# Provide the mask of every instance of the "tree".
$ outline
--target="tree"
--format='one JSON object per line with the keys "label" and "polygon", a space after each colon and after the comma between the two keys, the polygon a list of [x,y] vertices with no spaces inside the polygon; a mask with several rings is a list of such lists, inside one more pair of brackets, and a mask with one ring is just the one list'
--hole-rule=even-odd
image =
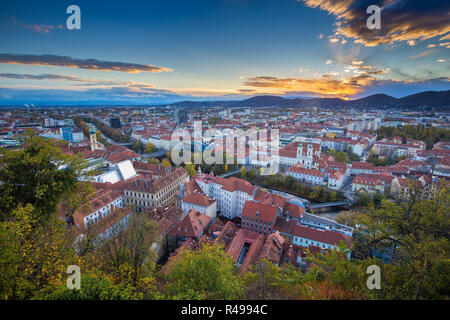
{"label": "tree", "polygon": [[122,228],[117,228],[111,238],[105,239],[98,251],[98,257],[101,270],[111,275],[115,284],[121,284],[136,291],[141,291],[151,295],[154,295],[154,285],[155,279],[153,274],[155,266],[156,258],[155,254],[151,249],[152,244],[156,239],[156,225],[151,221],[146,213],[135,214],[131,217],[125,230]]}
{"label": "tree", "polygon": [[246,169],[244,165],[242,165],[241,170],[241,177],[244,178],[246,177]]}
{"label": "tree", "polygon": [[186,165],[185,163],[185,170],[188,172],[191,177],[195,175],[196,175],[195,165],[191,163],[187,163]]}
{"label": "tree", "polygon": [[134,140],[132,143],[132,150],[133,148],[136,152],[140,153],[144,152],[145,148],[145,146],[143,142],[139,139],[138,140]]}
{"label": "tree", "polygon": [[81,276],[81,288],[78,290],[74,290],[68,289],[66,284],[60,286],[50,292],[43,291],[38,293],[35,298],[42,300],[133,300],[142,299],[142,294],[134,293],[125,286],[121,285],[115,285],[108,277],[101,273],[97,272],[90,272]]}
{"label": "tree", "polygon": [[338,215],[336,216],[334,220],[339,223],[353,227],[355,226],[358,213],[353,211],[340,211]]}
{"label": "tree", "polygon": [[420,198],[420,188],[411,191],[409,198],[396,203],[392,201],[382,200],[382,204],[379,208],[371,206],[360,215],[358,223],[364,225],[368,243],[396,249],[392,257],[393,270],[390,282],[386,282],[383,294],[389,298],[398,299],[441,299],[448,296],[448,288],[450,281],[448,274],[450,263],[447,256],[450,251],[450,238],[449,234],[450,226],[450,191],[445,187],[436,192],[435,197],[429,200]]}
{"label": "tree", "polygon": [[348,159],[351,161],[359,161],[360,159],[360,157],[356,154],[350,151],[348,153]]}
{"label": "tree", "polygon": [[148,154],[153,153],[157,151],[157,147],[153,144],[151,143],[147,143],[147,146],[146,144],[144,152]]}
{"label": "tree", "polygon": [[346,153],[342,151],[338,152],[335,156],[335,159],[336,161],[344,163],[348,161]]}
{"label": "tree", "polygon": [[155,164],[160,164],[160,161],[156,158],[148,158],[147,161],[148,163]]}
{"label": "tree", "polygon": [[[333,279],[336,273],[344,264],[347,259],[347,255],[349,251],[345,244],[341,241],[338,246],[331,250],[326,250],[315,255],[308,250],[306,252],[307,256],[307,260],[311,265],[311,270],[308,272],[314,272],[315,269],[321,272],[318,275],[318,281],[314,284],[316,284],[315,292],[319,298],[324,299],[339,298],[339,294],[344,293],[339,288],[333,287]],[[338,289],[336,292],[332,289]]]}
{"label": "tree", "polygon": [[51,290],[56,287],[62,285],[67,266],[76,263],[74,252],[70,247],[64,236],[64,229],[55,215],[40,223],[32,205],[28,204],[24,207],[20,206],[11,212],[8,220],[0,223],[0,274],[0,295],[2,299],[30,299],[40,290]]}
{"label": "tree", "polygon": [[370,196],[365,192],[361,192],[358,199],[358,205],[362,206],[363,207],[367,207],[369,205],[370,201]]}
{"label": "tree", "polygon": [[162,165],[167,167],[171,167],[171,163],[169,159],[165,158],[162,160]]}
{"label": "tree", "polygon": [[228,172],[228,164],[225,164],[224,169],[225,172]]}
{"label": "tree", "polygon": [[102,141],[103,137],[101,131],[97,130],[96,129],[96,133],[95,131],[96,135],[97,141]]}
{"label": "tree", "polygon": [[243,279],[245,290],[245,295],[247,299],[254,300],[260,300],[273,299],[281,296],[280,287],[279,289],[280,273],[279,268],[271,262],[265,259],[264,259],[251,266],[249,270],[244,275]]}
{"label": "tree", "polygon": [[180,251],[174,261],[168,261],[174,264],[169,272],[168,279],[167,293],[169,298],[178,299],[237,299],[242,295],[243,291],[242,285],[236,274],[233,259],[224,251],[222,246],[218,245],[213,246],[206,243],[197,252],[185,249]]}
{"label": "tree", "polygon": [[72,197],[77,197],[77,193],[87,185],[78,181],[79,177],[85,176],[87,179],[88,173],[83,173],[82,168],[84,160],[76,156],[64,154],[54,140],[49,140],[42,137],[38,137],[29,132],[24,135],[22,142],[22,149],[12,150],[3,150],[3,156],[0,161],[0,195],[0,219],[4,220],[14,208],[28,204],[33,204],[33,211],[41,222],[47,219],[56,212],[57,204],[64,199],[68,199]]}

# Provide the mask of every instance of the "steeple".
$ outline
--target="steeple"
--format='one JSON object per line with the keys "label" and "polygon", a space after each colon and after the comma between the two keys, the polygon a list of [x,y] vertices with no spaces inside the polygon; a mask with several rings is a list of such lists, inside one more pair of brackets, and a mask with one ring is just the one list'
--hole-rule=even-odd
{"label": "steeple", "polygon": [[303,155],[303,144],[301,140],[298,145],[297,152],[297,158],[301,158]]}
{"label": "steeple", "polygon": [[91,128],[89,131],[90,143],[90,147],[91,151],[95,151],[98,147],[97,140],[96,132],[94,128]]}

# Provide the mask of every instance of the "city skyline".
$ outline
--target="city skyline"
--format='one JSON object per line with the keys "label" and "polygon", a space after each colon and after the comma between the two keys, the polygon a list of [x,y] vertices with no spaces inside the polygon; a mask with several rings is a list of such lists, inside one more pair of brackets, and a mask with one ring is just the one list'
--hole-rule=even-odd
{"label": "city skyline", "polygon": [[[285,97],[335,97],[345,99],[354,99],[382,92],[397,98],[423,91],[450,89],[449,76],[450,23],[443,12],[449,12],[450,5],[443,1],[428,1],[425,5],[418,1],[354,1],[287,0],[283,1],[198,1],[190,3],[175,1],[130,2],[125,5],[114,2],[76,2],[81,10],[81,30],[66,29],[67,7],[73,3],[45,1],[36,4],[22,1],[0,5],[0,38],[0,104],[30,103],[41,104],[57,104],[61,102],[72,102],[84,104],[122,103],[151,104],[170,103],[183,100],[237,100],[263,94],[277,95]],[[373,3],[381,7],[381,30],[368,30],[366,8]]]}

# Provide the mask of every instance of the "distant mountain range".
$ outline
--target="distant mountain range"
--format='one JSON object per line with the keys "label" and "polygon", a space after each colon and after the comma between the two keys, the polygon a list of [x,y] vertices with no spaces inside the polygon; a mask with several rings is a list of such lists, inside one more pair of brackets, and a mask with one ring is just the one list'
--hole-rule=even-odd
{"label": "distant mountain range", "polygon": [[303,98],[288,99],[278,96],[263,95],[237,101],[183,101],[169,104],[174,107],[190,108],[213,107],[286,107],[310,108],[314,107],[325,108],[340,108],[349,107],[358,109],[367,108],[388,108],[415,109],[427,107],[436,107],[440,109],[450,109],[450,90],[445,91],[426,91],[418,93],[401,98],[397,98],[384,94],[375,94],[363,98],[351,100],[345,100],[337,98],[311,98],[307,99]]}

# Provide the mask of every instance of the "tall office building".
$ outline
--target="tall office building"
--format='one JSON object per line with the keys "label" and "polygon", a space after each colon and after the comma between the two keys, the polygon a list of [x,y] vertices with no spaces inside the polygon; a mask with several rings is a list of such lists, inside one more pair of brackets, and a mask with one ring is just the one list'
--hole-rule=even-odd
{"label": "tall office building", "polygon": [[77,143],[83,140],[84,139],[84,135],[82,131],[78,129],[76,130],[75,130],[71,127],[63,127],[61,128],[60,129],[60,134],[62,139],[69,142],[73,143]]}
{"label": "tall office building", "polygon": [[120,118],[111,118],[110,121],[110,126],[113,128],[118,129],[116,128],[121,128],[121,123]]}
{"label": "tall office building", "polygon": [[60,133],[62,137],[63,140],[71,142],[75,142],[73,140],[73,129],[70,127],[62,127],[64,128],[60,128]]}
{"label": "tall office building", "polygon": [[188,117],[187,111],[184,109],[176,109],[175,112],[175,121],[177,125],[181,124],[187,121]]}

